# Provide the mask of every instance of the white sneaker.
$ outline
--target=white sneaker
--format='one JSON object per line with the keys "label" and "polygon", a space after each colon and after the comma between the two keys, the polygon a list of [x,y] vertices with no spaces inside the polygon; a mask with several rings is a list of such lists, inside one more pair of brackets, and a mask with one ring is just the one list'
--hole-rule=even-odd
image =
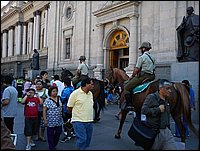
{"label": "white sneaker", "polygon": [[31,150],[31,145],[26,145],[26,150]]}
{"label": "white sneaker", "polygon": [[30,142],[30,146],[33,147],[37,146],[36,145],[34,142]]}

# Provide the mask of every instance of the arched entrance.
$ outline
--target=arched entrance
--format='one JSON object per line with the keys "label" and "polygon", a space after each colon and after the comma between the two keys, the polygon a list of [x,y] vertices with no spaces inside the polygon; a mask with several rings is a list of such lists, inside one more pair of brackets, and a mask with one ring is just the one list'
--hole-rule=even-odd
{"label": "arched entrance", "polygon": [[117,30],[119,31],[114,32],[111,37],[110,42],[109,60],[109,66],[115,68],[119,68],[123,69],[128,66],[129,58],[129,49],[128,45],[129,41],[129,38],[126,32],[122,30]]}

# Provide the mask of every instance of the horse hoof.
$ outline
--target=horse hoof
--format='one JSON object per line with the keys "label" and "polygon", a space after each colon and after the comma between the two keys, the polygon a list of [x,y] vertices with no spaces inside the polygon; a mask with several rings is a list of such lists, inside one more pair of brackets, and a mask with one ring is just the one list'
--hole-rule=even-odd
{"label": "horse hoof", "polygon": [[116,139],[120,139],[121,138],[119,134],[118,136],[116,133],[115,137]]}

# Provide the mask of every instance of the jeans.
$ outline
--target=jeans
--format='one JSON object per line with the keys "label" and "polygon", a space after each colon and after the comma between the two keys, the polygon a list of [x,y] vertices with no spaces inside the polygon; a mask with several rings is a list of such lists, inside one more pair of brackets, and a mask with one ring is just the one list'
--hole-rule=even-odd
{"label": "jeans", "polygon": [[77,149],[84,150],[88,147],[89,147],[89,143],[90,145],[93,129],[93,123],[91,122],[73,122],[73,127],[76,134],[77,139],[76,146],[79,148]]}

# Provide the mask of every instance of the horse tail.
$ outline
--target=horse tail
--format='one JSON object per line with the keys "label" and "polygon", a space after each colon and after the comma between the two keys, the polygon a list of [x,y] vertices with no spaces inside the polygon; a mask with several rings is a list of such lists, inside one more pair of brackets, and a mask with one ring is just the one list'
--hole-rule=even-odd
{"label": "horse tail", "polygon": [[199,138],[199,133],[198,131],[194,126],[192,122],[191,115],[190,101],[190,97],[189,93],[186,88],[182,83],[175,83],[175,88],[179,91],[181,99],[179,100],[182,100],[183,108],[183,116],[186,121],[186,122],[193,133]]}

